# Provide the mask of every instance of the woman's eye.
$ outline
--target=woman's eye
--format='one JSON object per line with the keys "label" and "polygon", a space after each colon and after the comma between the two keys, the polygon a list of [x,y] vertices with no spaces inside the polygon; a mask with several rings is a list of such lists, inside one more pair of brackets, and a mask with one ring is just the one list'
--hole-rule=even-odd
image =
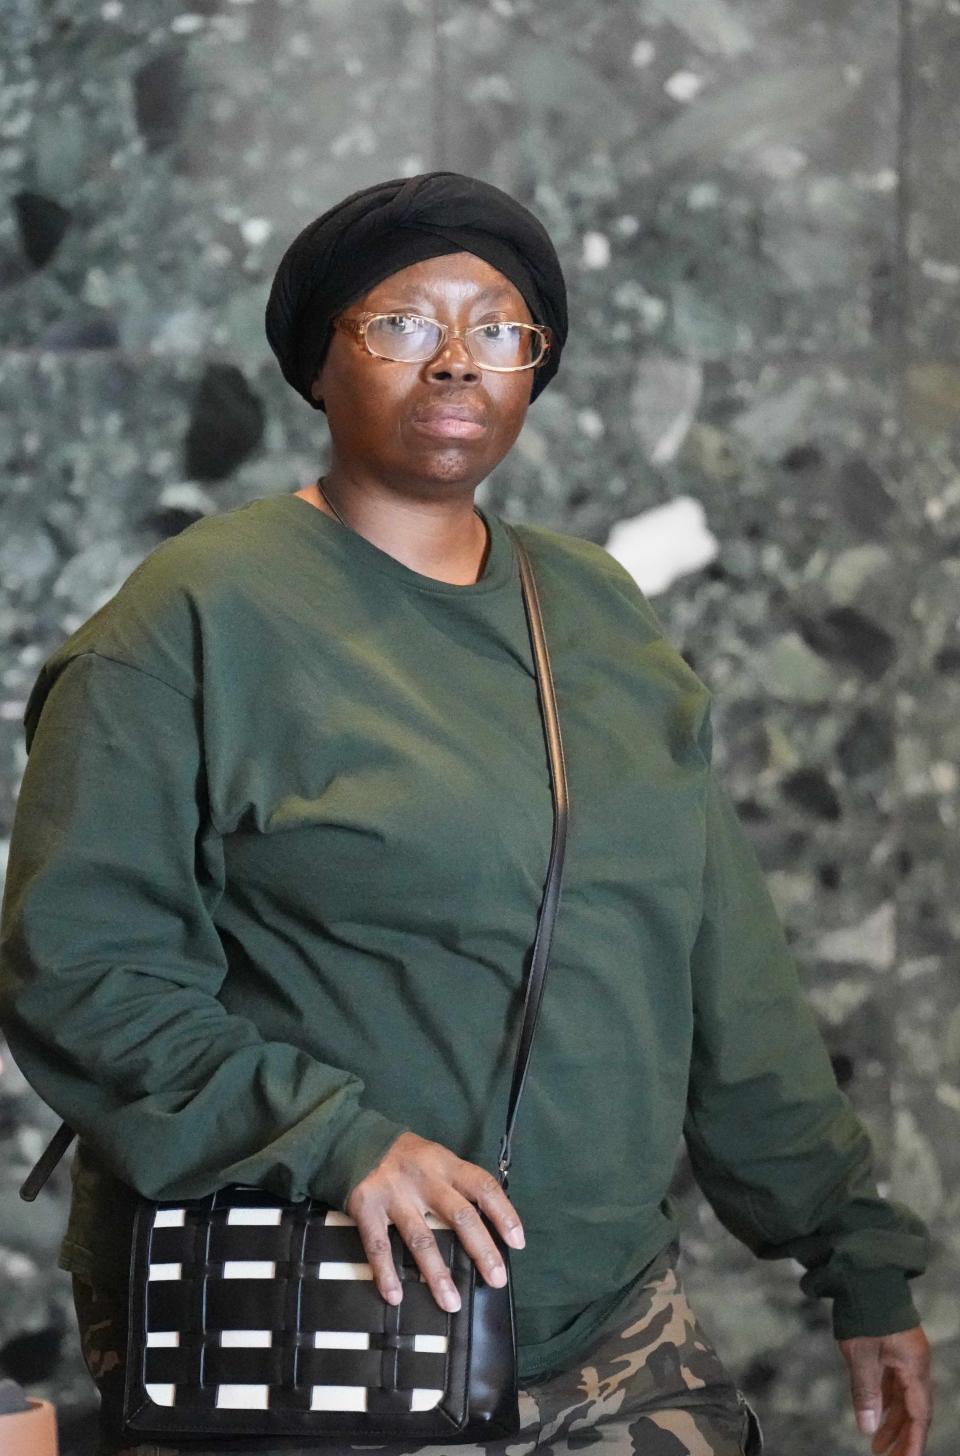
{"label": "woman's eye", "polygon": [[416,331],[428,326],[429,320],[417,315],[402,314],[384,315],[384,325],[388,331],[401,335]]}

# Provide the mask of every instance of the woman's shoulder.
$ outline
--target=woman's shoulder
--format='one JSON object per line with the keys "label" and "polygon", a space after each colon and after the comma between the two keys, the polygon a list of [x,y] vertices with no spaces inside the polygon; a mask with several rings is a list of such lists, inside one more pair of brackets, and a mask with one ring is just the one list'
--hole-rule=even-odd
{"label": "woman's shoulder", "polygon": [[520,535],[526,545],[532,545],[534,549],[547,556],[558,556],[567,560],[580,562],[604,569],[608,561],[619,570],[624,570],[602,546],[588,539],[546,527],[539,523],[510,521],[509,526]]}
{"label": "woman's shoulder", "polygon": [[272,527],[275,519],[274,497],[259,497],[242,504],[201,517],[153,547],[133,570],[120,587],[119,592],[167,587],[175,591],[208,592],[219,580],[235,578],[238,561],[261,556],[271,548]]}
{"label": "woman's shoulder", "polygon": [[530,523],[510,523],[527,549],[535,568],[544,571],[555,588],[574,594],[591,591],[606,599],[614,609],[630,613],[640,618],[652,640],[667,636],[664,627],[646,595],[634,577],[606,548],[591,540]]}
{"label": "woman's shoulder", "polygon": [[550,601],[543,606],[546,617],[550,605],[558,608],[557,617],[566,624],[567,639],[612,654],[621,669],[630,660],[648,684],[657,682],[663,691],[672,695],[679,708],[698,733],[712,697],[712,690],[688,662],[635,578],[620,561],[598,543],[536,525],[523,525],[515,528],[529,554],[536,579],[543,582]]}
{"label": "woman's shoulder", "polygon": [[190,696],[197,690],[203,630],[218,613],[230,610],[230,599],[258,557],[269,551],[269,532],[264,530],[263,501],[258,500],[199,519],[151,549],[108,598],[57,647],[45,661],[41,675],[49,682],[76,657],[91,653],[143,671]]}

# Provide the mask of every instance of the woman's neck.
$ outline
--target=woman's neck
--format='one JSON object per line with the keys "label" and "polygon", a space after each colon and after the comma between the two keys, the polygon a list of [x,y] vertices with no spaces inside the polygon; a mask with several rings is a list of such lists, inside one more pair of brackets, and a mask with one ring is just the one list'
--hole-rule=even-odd
{"label": "woman's neck", "polygon": [[327,482],[324,477],[294,492],[346,528],[354,530],[412,570],[450,584],[463,585],[474,584],[483,573],[490,545],[486,524],[472,506],[468,528],[458,526],[456,535],[451,538],[448,530],[437,533],[435,516],[426,521],[417,521],[409,510],[389,516],[368,511],[354,524],[354,514],[338,500],[333,486],[328,490],[336,506],[335,511],[327,494]]}

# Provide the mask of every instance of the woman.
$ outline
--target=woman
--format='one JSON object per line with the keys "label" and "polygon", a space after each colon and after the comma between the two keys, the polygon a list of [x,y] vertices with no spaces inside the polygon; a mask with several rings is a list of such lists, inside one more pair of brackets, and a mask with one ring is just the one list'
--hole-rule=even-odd
{"label": "woman", "polygon": [[758,1421],[691,1312],[677,1272],[678,1226],[668,1190],[681,1133],[701,1184],[723,1222],[760,1256],[800,1259],[805,1292],[833,1297],[834,1330],[851,1365],[857,1407],[888,1411],[880,1441],[919,1456],[927,1419],[926,1345],[906,1281],[925,1266],[925,1228],[907,1208],[881,1200],[869,1172],[869,1140],[834,1079],[755,857],[711,762],[710,693],[671,644],[634,580],[600,546],[542,528],[519,525],[537,579],[558,698],[571,800],[563,893],[507,1195],[493,1174],[508,1090],[517,999],[549,859],[553,807],[517,565],[501,519],[474,506],[474,490],[514,445],[530,405],[556,372],[567,329],[564,281],[551,241],[534,215],[487,182],[441,171],[356,192],[304,229],[282,258],[267,307],[267,334],[286,378],[330,423],[331,467],[319,482],[200,521],[152,552],[115,595],[44,663],[26,710],[29,761],[18,803],[2,924],[2,1023],[24,1076],[80,1135],[62,1267],[72,1272],[83,1348],[102,1395],[100,1456],[122,1449],[117,1423],[123,1368],[123,1267],[133,1195],[192,1198],[233,1181],[332,1202],[355,1218],[380,1292],[397,1297],[386,1231],[394,1223],[442,1307],[451,1299],[427,1213],[452,1225],[488,1282],[504,1278],[481,1208],[512,1246],[524,1432],[491,1451],[561,1450],[602,1439],[611,1451],[725,1456],[762,1449]]}

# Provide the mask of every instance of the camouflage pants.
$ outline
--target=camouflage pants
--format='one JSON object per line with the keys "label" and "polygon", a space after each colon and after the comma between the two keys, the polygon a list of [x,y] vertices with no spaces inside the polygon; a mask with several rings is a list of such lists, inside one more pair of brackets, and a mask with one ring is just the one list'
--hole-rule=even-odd
{"label": "camouflage pants", "polygon": [[[450,1444],[448,1456],[525,1456],[529,1452],[560,1456],[599,1443],[613,1456],[759,1456],[764,1446],[756,1414],[730,1379],[688,1303],[677,1269],[679,1246],[674,1241],[650,1264],[624,1307],[601,1328],[573,1367],[522,1382],[519,1399],[522,1428],[516,1437],[484,1445]],[[150,1443],[129,1446],[119,1433],[125,1350],[124,1292],[100,1290],[74,1274],[73,1289],[84,1362],[100,1393],[100,1442],[95,1456],[179,1456],[179,1449]],[[436,1456],[442,1446],[408,1444],[354,1445],[327,1443],[272,1452],[262,1449],[258,1456],[342,1456],[363,1450],[387,1456]],[[183,1448],[184,1456],[213,1456],[212,1452],[192,1446]]]}

